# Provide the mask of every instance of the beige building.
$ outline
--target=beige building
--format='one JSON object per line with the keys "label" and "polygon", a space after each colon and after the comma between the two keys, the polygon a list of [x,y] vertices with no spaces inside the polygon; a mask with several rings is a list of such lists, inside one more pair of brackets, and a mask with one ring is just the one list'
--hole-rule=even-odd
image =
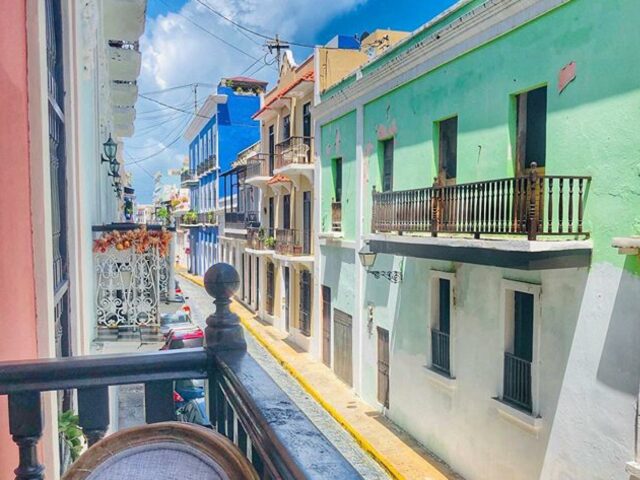
{"label": "beige building", "polygon": [[378,53],[407,35],[406,33],[380,30],[369,35],[360,42],[352,38],[339,36],[324,46],[316,48],[315,53],[298,65],[288,50],[283,57],[277,85],[265,95],[261,108],[253,117],[261,122],[261,148],[247,161],[245,182],[259,189],[259,226],[248,228],[245,246],[239,259],[237,255],[231,257],[242,264],[240,270],[245,284],[244,295],[245,304],[254,309],[263,320],[288,333],[292,341],[305,351],[313,351],[317,341],[312,340],[314,275],[315,252],[314,211],[315,207],[314,176],[316,154],[313,136],[315,126],[312,115],[313,107],[321,92],[329,88]]}

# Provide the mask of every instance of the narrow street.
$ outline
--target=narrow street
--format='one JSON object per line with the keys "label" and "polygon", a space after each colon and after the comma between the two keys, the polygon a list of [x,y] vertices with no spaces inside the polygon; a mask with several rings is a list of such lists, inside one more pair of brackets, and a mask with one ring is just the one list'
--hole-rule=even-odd
{"label": "narrow street", "polygon": [[[349,434],[312,398],[301,387],[255,339],[246,331],[245,336],[249,352],[274,380],[281,387],[309,418],[340,451],[365,479],[385,479],[389,478],[385,471],[369,456],[363,451]],[[186,279],[180,278],[180,285],[186,298],[186,302],[191,308],[194,322],[205,328],[206,317],[214,311],[212,300],[202,287],[196,285]]]}

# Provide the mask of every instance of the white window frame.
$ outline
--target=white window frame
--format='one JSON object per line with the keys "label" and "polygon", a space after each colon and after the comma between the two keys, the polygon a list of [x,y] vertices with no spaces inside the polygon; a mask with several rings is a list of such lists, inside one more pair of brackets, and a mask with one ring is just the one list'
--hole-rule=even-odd
{"label": "white window frame", "polygon": [[[514,292],[521,292],[533,295],[533,338],[531,372],[531,382],[532,410],[530,414],[522,412],[514,407],[505,404],[506,408],[514,410],[521,421],[523,416],[528,416],[537,420],[540,416],[540,399],[539,395],[540,385],[539,375],[540,371],[540,343],[542,322],[541,307],[541,285],[519,281],[503,279],[501,283],[500,313],[500,349],[498,353],[498,372],[497,385],[498,399],[503,399],[504,381],[504,354],[507,350],[509,330],[514,321]],[[538,427],[537,423],[530,426]]]}
{"label": "white window frame", "polygon": [[[456,338],[457,334],[456,307],[456,273],[452,272],[436,270],[431,270],[429,277],[429,290],[428,294],[429,304],[429,310],[427,344],[427,368],[439,375],[444,379],[452,380],[456,380]],[[439,279],[445,279],[450,281],[450,324],[449,355],[450,369],[448,378],[444,373],[433,368],[432,359],[432,348],[431,333],[438,321],[439,315]]]}

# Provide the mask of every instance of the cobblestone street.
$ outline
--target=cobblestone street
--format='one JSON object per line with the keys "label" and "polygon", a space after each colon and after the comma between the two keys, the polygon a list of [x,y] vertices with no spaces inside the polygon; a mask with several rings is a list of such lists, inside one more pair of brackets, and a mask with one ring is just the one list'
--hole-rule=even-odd
{"label": "cobblestone street", "polygon": [[[385,479],[389,478],[382,468],[358,446],[354,440],[318,403],[305,392],[302,388],[250,334],[246,332],[245,336],[248,346],[248,350],[255,359],[269,374],[274,380],[291,398],[311,420],[359,472],[365,479]],[[204,328],[206,317],[214,311],[212,300],[202,288],[185,279],[180,279],[180,284],[192,312],[193,320]]]}

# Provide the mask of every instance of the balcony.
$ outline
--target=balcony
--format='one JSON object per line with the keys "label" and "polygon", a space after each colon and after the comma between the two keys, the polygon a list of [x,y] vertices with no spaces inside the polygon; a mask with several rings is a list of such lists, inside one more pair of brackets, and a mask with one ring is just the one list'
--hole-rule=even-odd
{"label": "balcony", "polygon": [[[209,284],[211,291],[216,291],[217,310],[205,331],[206,347],[135,354],[86,356],[57,359],[0,363],[0,395],[8,395],[10,433],[19,453],[16,479],[42,479],[46,473],[38,458],[42,450],[38,445],[45,424],[42,392],[76,390],[79,424],[91,450],[81,455],[76,468],[87,468],[86,462],[109,441],[109,437],[100,443],[110,425],[110,386],[144,384],[144,418],[148,424],[164,422],[162,426],[169,434],[178,427],[173,395],[174,381],[182,379],[208,379],[208,413],[215,431],[230,440],[256,471],[256,478],[278,478],[297,479],[328,478],[355,479],[360,477],[353,467],[252,357],[247,351],[242,330],[236,317],[228,311],[229,296],[239,284],[238,274],[225,264],[209,278],[220,278],[219,282]],[[149,431],[137,428],[118,432],[124,445],[142,444],[128,441]],[[198,439],[187,435],[180,441],[183,446],[197,449]],[[137,455],[140,448],[146,448],[143,438],[142,446],[124,447],[126,454]],[[218,451],[219,458],[229,458],[230,450]],[[163,466],[155,464],[148,466],[152,471]],[[237,479],[226,470],[222,475]],[[217,465],[224,471],[226,462]]]}
{"label": "balcony", "polygon": [[216,166],[216,157],[213,155],[211,155],[204,160],[204,161],[197,165],[196,172],[197,176],[201,176],[206,174],[213,170]]}
{"label": "balcony", "polygon": [[265,228],[247,227],[247,244],[246,248],[253,251],[254,254],[266,253],[270,253],[274,250],[276,243],[275,231],[271,228]]}
{"label": "balcony", "polygon": [[257,228],[259,227],[259,212],[253,211],[247,212],[225,212],[225,229],[244,230],[250,227]]}
{"label": "balcony", "polygon": [[203,225],[212,226],[217,224],[217,220],[215,212],[211,211],[207,211],[209,212],[202,212],[198,213],[198,223],[202,224]]}
{"label": "balcony", "polygon": [[196,227],[200,225],[198,215],[195,211],[191,210],[190,210],[184,214],[181,218],[181,226],[190,227]]}
{"label": "balcony", "polygon": [[[246,178],[246,182],[258,186],[264,183],[273,176],[273,171],[270,167],[270,158],[269,154],[259,153],[250,157],[247,161]],[[275,156],[274,158],[274,164],[275,162]]]}
{"label": "balcony", "polygon": [[305,177],[312,182],[312,174],[314,169],[312,151],[313,141],[313,137],[291,137],[275,145],[275,164],[274,173],[281,173],[291,177],[294,181],[301,176]]}
{"label": "balcony", "polygon": [[197,185],[198,181],[198,178],[190,171],[183,171],[180,176],[181,184],[182,187],[189,187],[195,185]]}
{"label": "balcony", "polygon": [[[591,244],[588,240],[589,232],[584,229],[585,202],[591,178],[586,176],[539,176],[534,173],[528,176],[446,186],[436,186],[413,190],[372,193],[372,249],[378,253],[390,253],[425,258],[431,258],[524,269],[565,268],[587,266],[590,262]],[[424,237],[435,237],[445,233],[446,239]],[[403,245],[391,246],[389,242]]]}
{"label": "balcony", "polygon": [[275,250],[276,254],[285,257],[297,257],[306,261],[309,261],[313,259],[311,245],[311,234],[310,230],[284,229],[276,229],[276,239]]}
{"label": "balcony", "polygon": [[95,305],[98,338],[102,340],[111,340],[126,339],[138,331],[140,337],[149,340],[155,340],[159,332],[159,304],[162,299],[172,300],[176,292],[168,286],[173,283],[173,266],[175,262],[172,244],[173,229],[157,226],[143,226],[136,224],[113,224],[93,227],[94,237],[93,249],[95,284],[96,288]]}
{"label": "balcony", "polygon": [[331,210],[332,232],[342,232],[342,213],[341,202],[337,202],[333,201],[331,205]]}

